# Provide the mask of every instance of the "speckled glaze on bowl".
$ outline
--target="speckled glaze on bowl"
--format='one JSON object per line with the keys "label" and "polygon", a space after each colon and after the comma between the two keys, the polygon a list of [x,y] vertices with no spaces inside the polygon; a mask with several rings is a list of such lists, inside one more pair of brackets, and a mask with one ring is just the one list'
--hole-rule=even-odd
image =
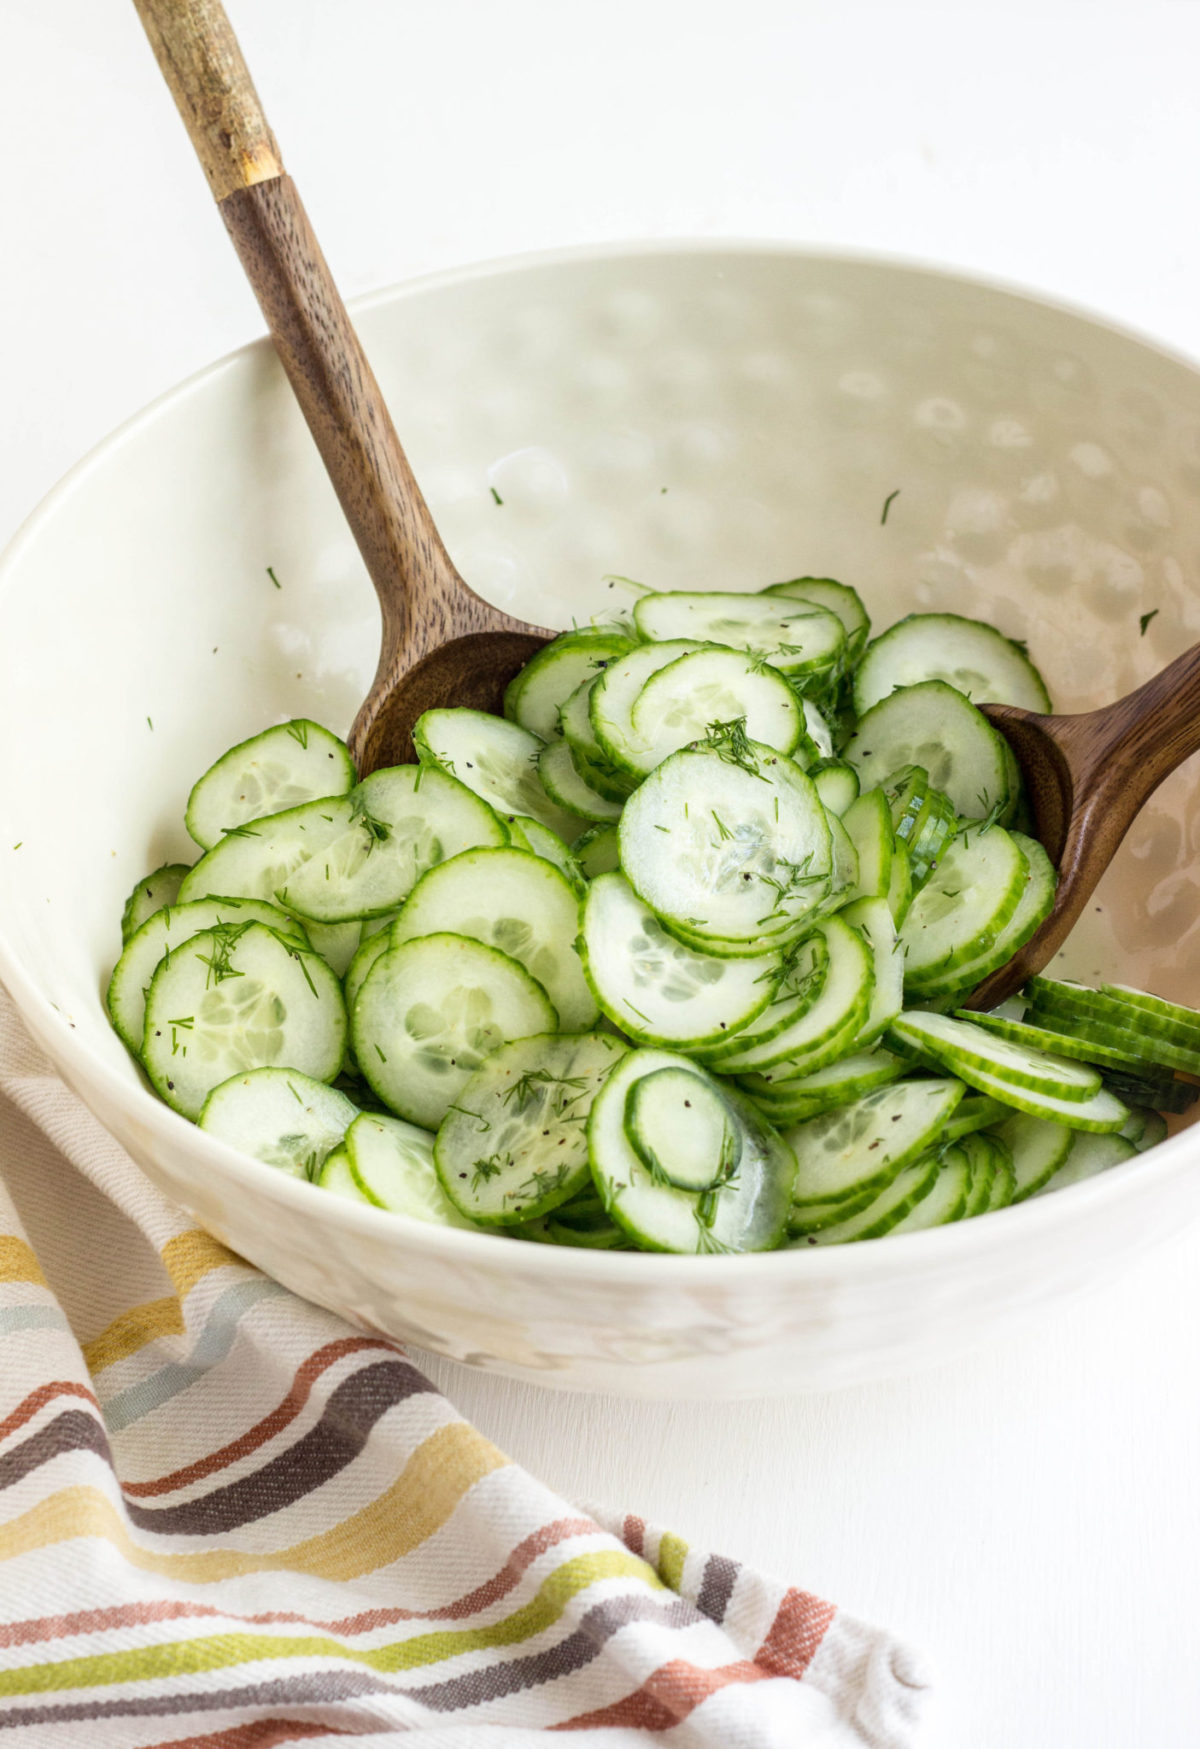
{"label": "speckled glaze on bowl", "polygon": [[[203,1136],[152,1098],[107,1023],[100,995],[117,951],[120,905],[138,875],[166,859],[192,859],[180,818],[189,783],[226,746],[269,722],[303,711],[344,732],[374,670],[379,626],[373,594],[272,352],[264,341],[242,350],[166,396],[100,447],[53,492],[12,545],[0,569],[0,974],[63,1075],[152,1178],[218,1236],[294,1290],[361,1323],[472,1363],[554,1385],[641,1395],[754,1395],[879,1378],[952,1355],[1112,1275],[1121,1261],[1190,1220],[1200,1207],[1200,1146],[1186,1131],[1147,1156],[1068,1192],[942,1231],[836,1249],[714,1259],[565,1251],[421,1225],[324,1196]],[[356,319],[454,560],[481,593],[533,621],[564,626],[611,603],[605,572],[672,587],[755,587],[796,574],[833,575],[858,586],[879,626],[914,608],[977,612],[1028,641],[1062,709],[1082,709],[1118,696],[1200,635],[1200,374],[1189,364],[1092,319],[1004,290],[897,264],[816,256],[788,246],[701,243],[595,249],[486,266],[395,289],[360,305]],[[1183,1001],[1200,1000],[1200,907],[1193,865],[1200,831],[1196,770],[1184,767],[1158,795],[1128,841],[1060,970],[1144,982]]]}

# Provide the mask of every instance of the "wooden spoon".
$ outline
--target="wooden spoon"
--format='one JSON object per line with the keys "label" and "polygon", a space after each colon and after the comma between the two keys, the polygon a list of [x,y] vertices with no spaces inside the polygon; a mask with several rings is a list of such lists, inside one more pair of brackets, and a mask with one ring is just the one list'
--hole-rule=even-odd
{"label": "wooden spoon", "polygon": [[1054,907],[1048,919],[1014,957],[976,988],[966,1006],[979,1010],[991,1009],[1049,962],[1067,937],[1133,821],[1152,793],[1181,762],[1200,748],[1200,645],[1196,645],[1136,690],[1109,706],[1080,715],[1042,715],[1007,705],[983,704],[984,715],[1005,735],[1019,763],[1035,817],[1038,835],[1060,872]]}
{"label": "wooden spoon", "polygon": [[361,773],[414,758],[411,730],[422,711],[445,704],[499,711],[505,684],[553,633],[496,610],[468,588],[451,562],[405,456],[388,411],[272,134],[220,0],[134,0],[189,134],[379,597],[382,615],[381,651],[375,679],[350,731],[349,746]]}

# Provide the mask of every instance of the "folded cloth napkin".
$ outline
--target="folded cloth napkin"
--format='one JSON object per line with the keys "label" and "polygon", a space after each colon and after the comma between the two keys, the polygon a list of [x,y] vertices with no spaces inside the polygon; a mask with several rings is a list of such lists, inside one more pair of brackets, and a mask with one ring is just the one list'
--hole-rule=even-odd
{"label": "folded cloth napkin", "polygon": [[655,1742],[706,1749],[905,1749],[914,1742],[928,1682],[908,1647],[814,1597],[627,1517],[594,1516],[555,1496],[464,1422],[396,1345],[363,1333],[290,1294],[214,1240],[165,1200],[55,1075],[0,989],[0,1724],[29,1749],[261,1749],[362,1736],[387,1745],[419,1732],[428,1749],[534,1749],[546,1733],[577,1733],[597,1749],[627,1749]]}

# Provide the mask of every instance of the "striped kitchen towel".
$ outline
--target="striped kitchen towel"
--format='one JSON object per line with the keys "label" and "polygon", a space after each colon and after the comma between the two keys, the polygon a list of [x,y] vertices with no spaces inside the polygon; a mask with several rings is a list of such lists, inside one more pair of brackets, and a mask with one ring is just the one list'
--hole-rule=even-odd
{"label": "striped kitchen towel", "polygon": [[629,1518],[595,1517],[555,1496],[464,1422],[395,1344],[362,1333],[289,1293],[217,1243],[164,1200],[56,1077],[0,994],[0,1742],[40,1749],[262,1749],[362,1737],[387,1745],[419,1732],[428,1749],[534,1749],[545,1733],[576,1734],[597,1749],[658,1743],[706,1749],[909,1749],[928,1688],[910,1649],[814,1597]]}

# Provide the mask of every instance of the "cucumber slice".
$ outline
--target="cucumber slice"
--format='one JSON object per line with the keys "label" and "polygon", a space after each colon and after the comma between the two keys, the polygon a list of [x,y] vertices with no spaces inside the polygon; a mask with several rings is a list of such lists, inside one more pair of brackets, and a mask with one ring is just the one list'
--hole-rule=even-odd
{"label": "cucumber slice", "polygon": [[957,830],[957,820],[950,799],[930,784],[927,772],[921,766],[907,765],[891,775],[883,789],[890,806],[895,838],[905,844],[914,891],[922,887]]}
{"label": "cucumber slice", "polygon": [[743,1089],[759,1103],[769,1119],[778,1125],[781,1119],[790,1126],[856,1100],[871,1091],[899,1080],[908,1070],[908,1062],[883,1048],[871,1050],[858,1050],[808,1075],[788,1081],[769,1082],[754,1073],[741,1078]]}
{"label": "cucumber slice", "polygon": [[165,956],[197,935],[220,924],[258,921],[306,946],[310,943],[304,929],[276,906],[244,898],[217,897],[169,907],[155,913],[131,937],[115,967],[106,994],[107,1007],[115,1029],[130,1051],[140,1056],[144,1035],[146,994],[156,968]]}
{"label": "cucumber slice", "polygon": [[197,1121],[200,1128],[242,1152],[296,1177],[316,1180],[328,1155],[341,1141],[358,1114],[357,1108],[343,1093],[292,1068],[263,1067],[237,1075],[215,1087],[205,1101]]}
{"label": "cucumber slice", "polygon": [[571,750],[576,767],[584,776],[590,787],[607,799],[621,805],[638,780],[631,773],[614,765],[596,738],[591,721],[591,697],[599,678],[585,682],[568,699],[560,714],[561,731]]}
{"label": "cucumber slice", "polygon": [[1124,1023],[1132,1027],[1141,1024],[1155,1029],[1163,1028],[1171,1039],[1182,1044],[1190,1044],[1200,1050],[1200,1012],[1130,986],[1118,984],[1101,984],[1101,992],[1129,1013]]}
{"label": "cucumber slice", "polygon": [[1039,1196],[1063,1189],[1095,1176],[1134,1157],[1137,1151],[1131,1143],[1119,1134],[1076,1134],[1072,1139],[1071,1148],[1064,1163],[1046,1183],[1031,1194]]}
{"label": "cucumber slice", "polygon": [[922,979],[920,992],[923,999],[958,998],[977,987],[987,977],[1010,959],[1020,946],[1029,940],[1052,910],[1058,874],[1040,842],[1013,830],[1010,835],[1025,856],[1027,867],[1025,886],[1016,910],[990,948],[940,977],[930,976]]}
{"label": "cucumber slice", "polygon": [[1060,1124],[1025,1114],[1011,1114],[989,1131],[1007,1146],[1015,1174],[1013,1201],[1018,1202],[1026,1199],[1046,1184],[1064,1162],[1071,1147],[1073,1131]]}
{"label": "cucumber slice", "polygon": [[[852,801],[842,816],[842,822],[856,851],[859,881],[848,896],[848,902],[872,898],[889,898],[894,851],[894,836],[890,809],[883,789],[876,786]],[[820,773],[812,777],[820,795]]]}
{"label": "cucumber slice", "polygon": [[873,957],[861,933],[835,916],[819,926],[828,954],[827,970],[817,998],[796,1020],[770,1038],[736,1047],[734,1040],[720,1062],[720,1073],[738,1075],[751,1071],[759,1071],[768,1082],[778,1079],[793,1080],[823,1067],[850,1050],[868,1015],[874,984]]}
{"label": "cucumber slice", "polygon": [[857,774],[852,767],[836,759],[824,759],[816,765],[809,767],[809,772],[820,799],[827,812],[836,815],[846,824],[846,814],[859,795],[859,782]]}
{"label": "cucumber slice", "polygon": [[450,774],[498,813],[527,814],[547,825],[560,836],[570,838],[573,818],[550,800],[538,778],[536,766],[543,742],[518,725],[482,711],[459,708],[440,708],[424,712],[413,727],[413,740],[420,764]]}
{"label": "cucumber slice", "polygon": [[619,871],[619,835],[614,825],[597,825],[577,839],[573,848],[584,876],[589,882],[602,874]]}
{"label": "cucumber slice", "polygon": [[858,880],[857,855],[852,842],[840,818],[836,814],[826,813],[826,820],[830,834],[832,865],[831,885],[828,896],[819,909],[819,914],[840,910],[847,901],[847,895],[857,889]]}
{"label": "cucumber slice", "polygon": [[835,614],[842,622],[846,635],[845,661],[848,667],[856,663],[870,631],[870,620],[859,596],[853,588],[828,578],[803,577],[768,586],[762,593],[811,603]]}
{"label": "cucumber slice", "polygon": [[524,849],[548,862],[564,876],[579,895],[586,890],[586,878],[574,852],[558,834],[530,816],[505,815],[503,819],[513,848]]}
{"label": "cucumber slice", "polygon": [[475,845],[503,845],[508,833],[495,814],[466,787],[439,771],[411,765],[375,771],[347,797],[312,803],[258,821],[231,834],[201,858],[180,888],[184,899],[227,890],[250,897],[274,899],[286,909],[322,924],[338,924],[395,910],[427,867]]}
{"label": "cucumber slice", "polygon": [[652,675],[634,702],[630,717],[630,732],[623,748],[628,764],[646,775],[672,753],[705,736],[713,724],[741,720],[744,733],[751,739],[791,756],[804,741],[809,757],[816,758],[816,748],[808,740],[805,719],[795,691],[779,671],[736,650],[713,646],[684,655]]}
{"label": "cucumber slice", "polygon": [[792,1241],[793,1245],[825,1245],[846,1243],[883,1237],[898,1229],[908,1216],[914,1214],[935,1189],[940,1174],[936,1157],[929,1156],[903,1169],[863,1208],[834,1223],[823,1224],[814,1230],[801,1224],[794,1229],[800,1236]]}
{"label": "cucumber slice", "polygon": [[993,1097],[1014,1110],[1062,1124],[1069,1129],[1100,1133],[1118,1132],[1128,1115],[1128,1107],[1104,1088],[1087,1101],[1060,1099],[1034,1089],[1014,1084],[973,1068],[970,1072],[970,1084],[979,1091]]}
{"label": "cucumber slice", "polygon": [[372,967],[359,992],[351,1020],[351,1040],[361,1073],[388,1110],[425,1129],[435,1129],[483,1059],[505,1042],[558,1029],[558,1016],[544,990],[516,960],[478,941],[449,933],[436,933],[393,946]]}
{"label": "cucumber slice", "polygon": [[937,980],[988,952],[1014,915],[1028,884],[1028,863],[1017,841],[1000,826],[986,830],[966,831],[949,843],[925,883],[915,895],[899,934],[907,989],[920,993],[928,979]]}
{"label": "cucumber slice", "polygon": [[359,945],[342,979],[344,997],[348,1014],[353,1012],[354,1003],[367,975],[377,959],[391,947],[390,924],[386,930],[373,934]]}
{"label": "cucumber slice", "polygon": [[975,619],[943,613],[908,615],[872,641],[864,653],[854,680],[854,708],[860,716],[895,690],[930,680],[944,681],[971,700],[1015,705],[1036,712],[1049,712],[1053,706],[1041,676],[1021,647],[989,625]]}
{"label": "cucumber slice", "polygon": [[999,1166],[1008,1164],[1008,1151],[983,1131],[973,1131],[949,1147],[961,1151],[968,1162],[968,1193],[963,1218],[969,1218],[989,1211]]}
{"label": "cucumber slice", "polygon": [[350,1168],[349,1157],[344,1146],[337,1146],[327,1157],[315,1182],[324,1190],[361,1204],[366,1204],[367,1200],[355,1180]]}
{"label": "cucumber slice", "polygon": [[632,639],[614,631],[584,630],[561,635],[535,654],[510,682],[504,696],[504,716],[543,741],[556,740],[560,734],[560,711],[572,693],[585,683],[590,683],[616,658],[633,648]]}
{"label": "cucumber slice", "polygon": [[[724,1055],[744,1050],[752,1044],[765,1044],[802,1018],[818,1000],[827,974],[829,955],[825,937],[818,932],[791,946],[783,960],[783,968],[768,1003],[758,1015],[740,1027],[733,1036],[698,1053],[709,1066],[720,1074]],[[764,961],[760,978],[774,962]]]}
{"label": "cucumber slice", "polygon": [[341,1067],[346,1047],[346,1013],[338,980],[314,951],[257,922],[221,924],[190,939],[159,963],[147,995],[142,1061],[157,1092],[173,1109],[195,1120],[212,1090],[247,1069],[274,1066],[292,1068],[319,1081],[332,1081]]}
{"label": "cucumber slice", "polygon": [[305,718],[275,726],[233,747],[214,763],[192,787],[184,822],[189,833],[204,851],[213,848],[227,832],[265,816],[273,815],[317,799],[345,796],[355,785],[356,773],[346,746],[322,726]]}
{"label": "cucumber slice", "polygon": [[362,924],[356,921],[339,924],[323,924],[305,919],[303,926],[311,946],[325,961],[339,979],[344,976],[362,938]]}
{"label": "cucumber slice", "polygon": [[693,1254],[772,1250],[783,1237],[795,1169],[792,1151],[744,1098],[727,1088],[721,1090],[742,1132],[742,1152],[737,1172],[717,1190],[695,1193],[652,1180],[625,1133],[625,1106],[634,1082],[658,1070],[673,1068],[704,1078],[704,1072],[685,1058],[659,1050],[631,1051],[615,1068],[594,1101],[587,1129],[592,1176],[613,1221],[642,1249]]}
{"label": "cucumber slice", "polygon": [[724,1096],[712,1080],[689,1070],[667,1067],[641,1077],[631,1085],[626,1101],[625,1126],[628,1140],[652,1180],[695,1192],[716,1190],[733,1175],[741,1159],[743,1135]]}
{"label": "cucumber slice", "polygon": [[1087,1039],[998,1014],[961,1011],[959,1016],[1013,1043],[1095,1065],[1138,1072],[1139,1060],[1109,1046],[1091,1042]]}
{"label": "cucumber slice", "polygon": [[870,1005],[860,1029],[854,1040],[854,1049],[860,1052],[878,1040],[903,1009],[905,964],[903,948],[886,901],[882,899],[864,899],[844,907],[839,914],[842,921],[858,929],[862,934],[872,955],[873,981]]}
{"label": "cucumber slice", "polygon": [[180,885],[189,871],[189,864],[165,864],[138,882],[125,904],[121,922],[122,944],[126,945],[139,928],[159,911],[175,903]]}
{"label": "cucumber slice", "polygon": [[881,1189],[937,1142],[942,1127],[963,1095],[963,1084],[954,1078],[903,1081],[872,1091],[850,1105],[828,1112],[787,1131],[785,1138],[796,1153],[798,1169],[792,1201],[798,1212],[806,1205],[843,1200],[874,1186]]}
{"label": "cucumber slice", "polygon": [[1164,1081],[1147,1079],[1147,1070],[1143,1066],[1143,1072],[1136,1077],[1110,1070],[1103,1073],[1104,1085],[1126,1104],[1152,1106],[1156,1112],[1181,1113],[1188,1110],[1200,1096],[1200,1086],[1172,1078]]}
{"label": "cucumber slice", "polygon": [[[1110,1064],[1120,1072],[1135,1065],[1139,1074],[1151,1078],[1165,1078],[1172,1070],[1200,1076],[1200,1051],[1164,1037],[1158,1029],[1144,1023],[1136,1029],[1113,1024],[1092,1014],[1081,1015],[1060,1009],[1058,999],[1046,997],[1042,988],[1043,980],[1036,980],[1038,988],[1028,1022],[1058,1034],[1066,1034],[1088,1045],[1090,1053],[1098,1048],[1108,1051]],[[1026,991],[1034,990],[1035,980],[1030,979]]]}
{"label": "cucumber slice", "polygon": [[906,1010],[892,1026],[890,1035],[900,1047],[932,1058],[978,1090],[1004,1099],[992,1083],[1016,1090],[1027,1090],[1056,1100],[1079,1103],[1089,1102],[1100,1094],[1101,1082],[1099,1074],[1085,1065],[1012,1044],[967,1021],[940,1014]]}
{"label": "cucumber slice", "polygon": [[654,642],[684,639],[721,644],[765,657],[779,671],[798,679],[825,675],[842,660],[847,638],[841,621],[835,614],[806,602],[790,602],[764,595],[711,592],[666,592],[641,596],[634,608],[634,620],[641,638]]}
{"label": "cucumber slice", "polygon": [[620,818],[621,805],[608,799],[590,786],[577,768],[575,758],[567,742],[558,740],[545,746],[538,757],[537,768],[539,779],[548,796],[563,811],[579,820],[594,822],[614,821]]}
{"label": "cucumber slice", "polygon": [[[814,750],[813,758],[828,761],[833,759],[834,745],[832,730],[822,713],[810,698],[802,698],[801,703],[804,719],[805,732]],[[793,755],[797,762],[805,765],[807,770],[809,761],[802,757],[799,746]]]}
{"label": "cucumber slice", "polygon": [[969,1162],[967,1156],[957,1149],[946,1148],[935,1157],[936,1177],[931,1190],[914,1209],[892,1228],[893,1236],[920,1231],[926,1231],[955,1223],[964,1218],[970,1185]]}
{"label": "cucumber slice", "polygon": [[468,850],[430,870],[415,886],[392,928],[390,942],[394,948],[419,937],[448,933],[482,942],[515,960],[545,990],[566,1031],[586,1030],[599,1016],[576,945],[579,928],[579,900],[572,886],[549,862],[518,849]]}
{"label": "cucumber slice", "polygon": [[990,1213],[1011,1205],[1015,1199],[1016,1189],[1016,1179],[1014,1167],[1010,1157],[1003,1153],[997,1161],[987,1210],[980,1211]]}
{"label": "cucumber slice", "polygon": [[345,1147],[352,1176],[363,1197],[375,1206],[433,1224],[474,1229],[476,1224],[463,1216],[446,1195],[434,1163],[434,1137],[427,1131],[397,1118],[366,1112],[355,1119],[346,1133]]}
{"label": "cucumber slice", "polygon": [[887,896],[888,904],[897,928],[902,927],[910,908],[914,892],[911,871],[911,865],[906,846],[901,842],[896,842],[893,848]]}
{"label": "cucumber slice", "polygon": [[993,1129],[1011,1115],[1007,1107],[995,1099],[969,1091],[961,1101],[942,1133],[943,1144],[954,1141],[979,1129],[988,1128]]}
{"label": "cucumber slice", "polygon": [[632,723],[633,710],[643,690],[653,676],[686,655],[696,653],[700,646],[692,639],[677,639],[636,646],[615,662],[586,690],[587,716],[594,748],[590,745],[580,717],[580,696],[574,695],[563,712],[563,732],[577,752],[605,761],[614,772],[621,773],[627,790],[645,774],[632,748],[636,741]]}
{"label": "cucumber slice", "polygon": [[575,1198],[591,1181],[588,1158],[587,1122],[595,1095],[628,1051],[623,1043],[602,1033],[523,1037],[498,1049],[470,1076],[441,1123],[433,1152],[444,1191],[463,1214],[482,1224],[507,1226],[537,1218]]}
{"label": "cucumber slice", "polygon": [[1141,1107],[1132,1107],[1128,1118],[1119,1133],[1140,1153],[1148,1150],[1166,1139],[1168,1131],[1165,1120],[1159,1112]]}
{"label": "cucumber slice", "polygon": [[583,946],[588,980],[594,997],[610,1020],[629,1036],[644,1044],[702,1046],[724,1040],[768,1007],[784,965],[778,953],[751,959],[720,958],[690,949],[670,936],[620,873],[610,873],[591,882],[583,910]]}
{"label": "cucumber slice", "polygon": [[621,864],[634,890],[662,918],[682,924],[695,938],[715,937],[769,945],[768,937],[797,932],[831,890],[832,852],[828,820],[810,781],[790,759],[765,747],[732,737],[724,744],[670,755],[641,785],[627,803],[619,826]]}
{"label": "cucumber slice", "polygon": [[903,766],[918,765],[927,772],[932,785],[947,796],[958,816],[972,820],[991,816],[1003,823],[1016,802],[1005,743],[987,720],[963,695],[942,681],[929,681],[895,691],[865,713],[844,751],[844,758],[857,769],[863,789],[884,783]]}

